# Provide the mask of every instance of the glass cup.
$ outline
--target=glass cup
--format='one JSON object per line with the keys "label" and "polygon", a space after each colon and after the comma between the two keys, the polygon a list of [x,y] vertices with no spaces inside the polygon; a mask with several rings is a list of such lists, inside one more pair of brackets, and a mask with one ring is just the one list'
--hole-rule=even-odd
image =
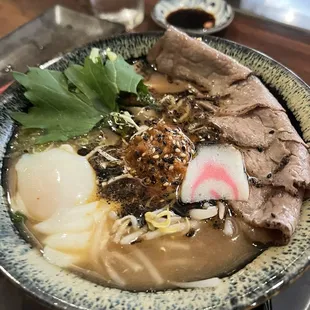
{"label": "glass cup", "polygon": [[110,21],[119,23],[124,24],[127,30],[132,29],[137,26],[143,21],[144,17],[144,0],[90,0],[95,17],[96,16],[101,19],[109,20]]}

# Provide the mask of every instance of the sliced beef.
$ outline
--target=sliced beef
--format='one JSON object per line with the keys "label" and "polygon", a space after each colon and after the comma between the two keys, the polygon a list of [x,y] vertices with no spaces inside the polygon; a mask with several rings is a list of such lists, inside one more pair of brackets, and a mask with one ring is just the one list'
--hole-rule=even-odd
{"label": "sliced beef", "polygon": [[250,148],[241,149],[243,156],[245,162],[246,170],[249,176],[254,177],[260,180],[268,179],[268,184],[270,184],[270,180],[271,174],[278,170],[279,170],[280,164],[284,158],[288,158],[291,154],[290,150],[284,144],[277,140],[276,139],[269,148],[265,150],[257,149],[258,148],[248,149]]}
{"label": "sliced beef", "polygon": [[281,244],[288,242],[297,224],[304,193],[309,188],[310,180],[310,174],[309,155],[307,147],[290,122],[284,109],[257,77],[249,70],[231,58],[215,50],[209,46],[178,31],[173,28],[169,28],[164,35],[149,52],[148,60],[157,66],[159,72],[165,73],[174,78],[182,79],[193,82],[206,90],[207,94],[203,93],[209,101],[204,106],[199,103],[199,117],[195,119],[195,125],[189,124],[188,131],[196,131],[200,134],[208,135],[209,128],[216,128],[219,137],[218,141],[231,143],[239,146],[243,154],[247,172],[251,177],[252,183],[250,197],[247,202],[232,201],[233,207],[244,219],[248,223],[257,227],[272,229],[276,243]]}
{"label": "sliced beef", "polygon": [[163,36],[151,50],[148,55],[148,60],[151,64],[155,64],[159,72],[164,73],[170,76],[192,82],[207,89],[211,95],[224,94],[230,85],[237,81],[246,79],[251,74],[251,70],[241,65],[236,61],[229,57],[195,39],[190,38],[185,34],[178,31],[174,28],[170,27]]}
{"label": "sliced beef", "polygon": [[212,124],[222,131],[223,137],[234,144],[245,147],[260,147],[265,148],[269,147],[276,138],[282,142],[290,141],[300,143],[306,147],[306,145],[291,124],[288,117],[285,112],[262,108],[255,108],[254,110],[244,115],[238,116],[220,116],[216,115],[208,117],[208,122]]}
{"label": "sliced beef", "polygon": [[285,190],[293,195],[297,194],[300,189],[304,189],[308,187],[310,182],[309,154],[307,149],[303,145],[298,143],[291,142],[286,144],[288,149],[290,150],[291,154],[287,160],[282,163],[283,167],[279,166],[279,170],[274,173],[272,177],[272,184],[275,186],[284,186]]}
{"label": "sliced beef", "polygon": [[256,149],[243,149],[242,151],[244,158],[247,174],[256,179],[259,185],[266,185],[280,187],[284,188],[289,193],[292,195],[296,195],[300,188],[307,188],[310,182],[309,165],[309,155],[307,149],[301,144],[294,142],[288,142],[284,143],[277,139],[276,139],[272,145],[266,150],[262,152]]}
{"label": "sliced beef", "polygon": [[276,136],[279,140],[284,141],[293,141],[302,144],[306,147],[307,146],[297,132],[290,122],[290,121],[286,113],[281,111],[277,111],[269,109],[256,109],[251,113],[260,118],[264,126],[269,129],[271,134],[275,131]]}
{"label": "sliced beef", "polygon": [[230,87],[228,93],[230,95],[219,99],[220,108],[217,115],[228,115],[235,116],[245,114],[257,108],[269,108],[275,111],[285,111],[283,108],[268,90],[261,82],[257,77],[253,76],[249,76],[247,79]]}
{"label": "sliced beef", "polygon": [[211,114],[213,114],[217,113],[218,109],[218,108],[212,101],[208,100],[196,100],[197,101],[195,103],[199,106],[205,111]]}
{"label": "sliced beef", "polygon": [[252,115],[243,117],[227,116],[220,117],[216,116],[211,116],[208,121],[222,131],[222,136],[226,141],[239,146],[250,147],[254,148],[257,147],[265,148],[269,146],[274,138],[269,134],[270,129],[265,127],[259,117],[255,115]]}
{"label": "sliced beef", "polygon": [[300,210],[304,194],[304,192],[301,188],[294,197],[280,188],[269,186],[258,188],[252,186],[250,189],[250,194],[248,202],[234,201],[232,202],[232,206],[236,212],[240,214],[245,221],[250,224],[258,227],[275,230],[275,234],[274,243],[279,244],[286,244],[290,239],[295,230],[298,222]]}

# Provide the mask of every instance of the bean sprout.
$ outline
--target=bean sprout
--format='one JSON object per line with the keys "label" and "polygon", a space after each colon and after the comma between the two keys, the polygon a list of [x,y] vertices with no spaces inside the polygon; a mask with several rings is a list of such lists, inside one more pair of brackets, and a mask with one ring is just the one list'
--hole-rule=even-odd
{"label": "bean sprout", "polygon": [[128,220],[127,220],[121,224],[116,232],[114,237],[113,240],[115,243],[119,243],[123,235],[125,234],[126,230],[127,229],[130,222],[129,218]]}
{"label": "bean sprout", "polygon": [[96,147],[84,157],[87,159],[90,159],[93,155],[97,153],[99,149],[102,149],[100,148],[104,147],[104,145],[100,145]]}
{"label": "bean sprout", "polygon": [[125,280],[121,277],[120,276],[111,265],[108,259],[106,259],[105,262],[105,266],[108,274],[112,280],[113,282],[119,286],[125,286],[126,284]]}
{"label": "bean sprout", "polygon": [[222,220],[224,218],[225,212],[226,207],[225,206],[222,202],[218,202],[219,214],[219,218]]}
{"label": "bean sprout", "polygon": [[[122,218],[115,221],[112,228],[112,234],[114,234],[113,240],[115,243],[119,243],[123,245],[130,244],[139,239],[142,240],[151,240],[165,235],[169,235],[177,233],[186,234],[191,228],[196,229],[199,227],[199,222],[194,220],[190,220],[187,218],[184,219],[168,209],[162,209],[151,212],[146,212],[145,217],[147,224],[140,229],[138,225],[137,218],[132,215],[128,215]],[[132,224],[130,227],[130,223]]]}
{"label": "bean sprout", "polygon": [[181,242],[169,240],[165,240],[163,244],[161,245],[163,246],[173,250],[189,250],[190,248],[190,247],[188,243]]}
{"label": "bean sprout", "polygon": [[159,230],[155,230],[153,231],[149,231],[142,236],[142,239],[146,240],[150,240],[155,239],[164,235],[165,234],[161,231]]}
{"label": "bean sprout", "polygon": [[98,153],[104,157],[109,161],[115,162],[113,161],[119,161],[118,159],[112,156],[106,152],[104,151],[100,148],[97,150]]}
{"label": "bean sprout", "polygon": [[128,215],[126,216],[116,220],[113,225],[112,228],[112,233],[115,233],[118,229],[119,227],[124,221],[129,220],[129,222],[131,222],[132,227],[136,229],[138,229],[138,221],[136,217],[132,215]]}
{"label": "bean sprout", "polygon": [[[109,231],[107,228],[106,222],[107,216],[107,212],[103,212],[101,219],[98,222],[95,229],[93,237],[92,245],[90,249],[90,257],[94,264],[95,268],[101,272],[101,273],[105,273],[100,262],[100,258],[104,258],[106,256],[102,257],[101,251],[104,250],[107,245],[110,236]],[[105,253],[105,251],[102,252]]]}
{"label": "bean sprout", "polygon": [[223,232],[227,236],[236,238],[238,234],[238,225],[234,218],[229,216],[226,216]]}
{"label": "bean sprout", "polygon": [[164,281],[162,277],[159,272],[146,255],[140,250],[136,249],[135,254],[138,259],[143,263],[147,269],[147,270],[151,276],[152,276],[158,286],[164,283]]}
{"label": "bean sprout", "polygon": [[128,256],[125,256],[121,254],[118,252],[111,252],[110,255],[115,259],[116,259],[136,272],[141,271],[143,268],[144,267],[132,259],[128,258]]}
{"label": "bean sprout", "polygon": [[138,230],[140,231],[136,231],[124,237],[120,240],[120,244],[125,245],[131,244],[132,243],[138,239],[143,233],[144,235],[144,231],[142,230]]}
{"label": "bean sprout", "polygon": [[206,219],[211,218],[217,215],[218,211],[218,208],[213,206],[206,209],[191,209],[189,213],[191,218],[197,220],[202,220]]}
{"label": "bean sprout", "polygon": [[124,178],[132,178],[134,177],[130,174],[122,174],[122,175],[114,177],[113,177],[106,182],[103,182],[102,185],[103,187],[116,181]]}

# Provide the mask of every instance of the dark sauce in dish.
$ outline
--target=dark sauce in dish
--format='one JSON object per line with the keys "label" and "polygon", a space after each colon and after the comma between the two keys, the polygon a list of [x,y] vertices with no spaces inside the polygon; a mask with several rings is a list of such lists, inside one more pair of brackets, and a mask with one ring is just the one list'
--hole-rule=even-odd
{"label": "dark sauce in dish", "polygon": [[213,27],[215,23],[215,17],[211,14],[206,12],[206,11],[199,9],[180,9],[178,10],[173,12],[169,14],[166,18],[167,22],[172,25],[177,27],[191,29],[200,29],[202,28],[209,29]]}

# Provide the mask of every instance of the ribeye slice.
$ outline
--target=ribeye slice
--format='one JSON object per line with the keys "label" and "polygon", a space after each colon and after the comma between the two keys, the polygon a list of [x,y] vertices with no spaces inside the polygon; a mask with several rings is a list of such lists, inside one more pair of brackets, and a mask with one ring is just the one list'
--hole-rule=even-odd
{"label": "ribeye slice", "polygon": [[148,61],[157,66],[158,71],[180,79],[191,81],[207,89],[211,95],[221,94],[225,93],[230,85],[236,81],[245,79],[251,74],[251,70],[241,65],[236,61],[231,58],[201,42],[186,35],[178,31],[174,28],[170,27],[163,36],[151,50],[148,55]]}
{"label": "ribeye slice", "polygon": [[200,41],[180,32],[173,28],[169,28],[164,35],[149,52],[148,61],[157,66],[158,71],[166,74],[174,78],[190,81],[206,89],[210,95],[219,98],[217,107],[210,113],[209,109],[205,109],[205,115],[202,119],[206,123],[200,125],[212,124],[219,130],[223,142],[233,144],[239,147],[243,154],[247,173],[254,178],[256,186],[251,186],[250,197],[247,202],[234,201],[232,205],[235,211],[240,214],[245,221],[253,226],[276,230],[274,243],[279,244],[287,243],[292,235],[298,222],[300,209],[305,191],[310,185],[310,174],[309,155],[307,147],[292,125],[284,109],[258,78],[254,76],[252,71],[231,58]]}

